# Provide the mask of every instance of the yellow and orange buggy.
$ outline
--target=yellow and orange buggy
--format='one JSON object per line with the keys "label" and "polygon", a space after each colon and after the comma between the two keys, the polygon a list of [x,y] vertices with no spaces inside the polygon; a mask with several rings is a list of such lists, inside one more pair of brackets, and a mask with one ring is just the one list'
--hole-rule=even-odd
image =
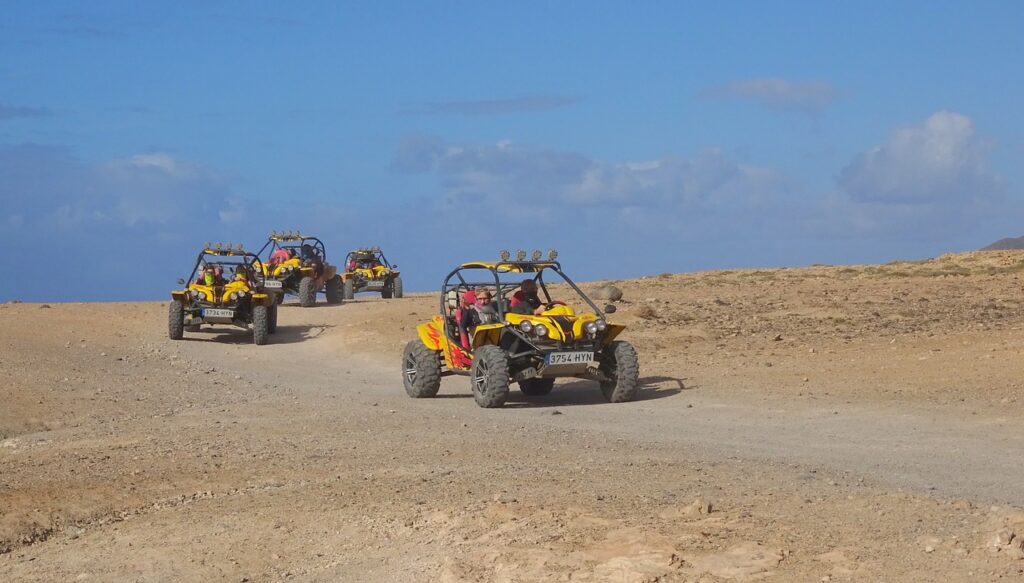
{"label": "yellow and orange buggy", "polygon": [[189,280],[178,279],[179,285],[185,285],[184,289],[171,292],[172,300],[169,305],[168,331],[171,340],[181,340],[186,330],[192,332],[199,331],[202,325],[231,325],[252,330],[254,344],[266,345],[269,335],[275,333],[277,326],[277,298],[281,291],[265,287],[263,277],[264,271],[258,256],[243,249],[241,245],[207,243],[198,256]]}
{"label": "yellow and orange buggy", "polygon": [[403,298],[403,286],[397,264],[391,264],[384,255],[379,247],[369,247],[353,250],[347,256],[345,262],[345,271],[342,275],[343,285],[343,295],[345,299],[353,299],[355,293],[369,292],[380,293],[383,299]]}
{"label": "yellow and orange buggy", "polygon": [[310,307],[315,305],[318,293],[323,293],[328,304],[338,304],[342,302],[341,278],[337,271],[337,267],[328,263],[324,244],[318,238],[291,231],[272,231],[267,242],[257,254],[264,259],[262,263],[268,284],[278,286],[283,292],[279,297],[279,301],[283,301],[285,294],[297,296],[301,307]]}
{"label": "yellow and orange buggy", "polygon": [[[596,380],[608,402],[625,402],[634,399],[639,389],[639,369],[637,353],[630,343],[618,339],[625,326],[608,323],[605,314],[615,312],[614,304],[601,309],[563,272],[554,251],[550,251],[548,261],[541,261],[541,253],[536,250],[528,261],[525,252],[518,251],[515,261],[504,251],[499,262],[473,262],[460,265],[447,276],[441,289],[440,314],[417,328],[418,337],[407,344],[403,356],[403,378],[406,393],[415,399],[437,395],[443,375],[469,375],[473,395],[478,405],[487,408],[500,407],[506,402],[512,382],[516,382],[524,396],[548,395],[557,378],[572,377]],[[517,295],[524,280],[531,280],[536,286],[535,309]],[[490,304],[467,305],[466,300],[487,291],[496,299]],[[578,311],[568,302],[554,298],[551,292],[571,294],[582,308]],[[550,288],[546,278],[556,280]],[[468,310],[478,310],[476,317]]]}

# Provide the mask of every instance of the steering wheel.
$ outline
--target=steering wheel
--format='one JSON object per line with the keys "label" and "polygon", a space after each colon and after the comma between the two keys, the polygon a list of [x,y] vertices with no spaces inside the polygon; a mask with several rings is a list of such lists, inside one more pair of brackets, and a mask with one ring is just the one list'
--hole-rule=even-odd
{"label": "steering wheel", "polygon": [[567,303],[563,301],[558,300],[554,300],[545,305],[545,310],[550,310],[559,305],[566,306],[567,306]]}

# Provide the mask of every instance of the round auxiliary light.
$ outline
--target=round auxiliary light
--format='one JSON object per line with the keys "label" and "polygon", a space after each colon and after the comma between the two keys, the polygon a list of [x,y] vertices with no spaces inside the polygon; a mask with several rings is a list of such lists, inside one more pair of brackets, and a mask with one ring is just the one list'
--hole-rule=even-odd
{"label": "round auxiliary light", "polygon": [[507,250],[502,250],[500,253],[500,257],[501,261],[508,261],[510,258],[510,252]]}
{"label": "round auxiliary light", "polygon": [[532,253],[532,261],[538,261],[542,258],[542,254],[540,250],[534,250]]}
{"label": "round auxiliary light", "polygon": [[516,255],[517,261],[525,261],[527,254],[525,250],[520,249],[516,251]]}
{"label": "round auxiliary light", "polygon": [[557,250],[553,249],[549,249],[548,253],[548,257],[550,261],[554,261],[558,256],[558,254]]}
{"label": "round auxiliary light", "polygon": [[587,333],[592,336],[598,332],[598,328],[595,322],[592,322],[585,323],[584,328]]}
{"label": "round auxiliary light", "polygon": [[215,245],[215,249],[217,250],[221,250],[222,248],[222,244],[221,242],[217,242]]}
{"label": "round auxiliary light", "polygon": [[230,301],[234,301],[238,299],[238,295],[240,295],[236,292],[232,292],[229,296]]}
{"label": "round auxiliary light", "polygon": [[607,322],[604,320],[599,319],[595,321],[595,324],[598,331],[604,331],[607,327]]}
{"label": "round auxiliary light", "polygon": [[521,331],[528,334],[532,332],[534,328],[533,324],[529,320],[525,320],[520,323],[519,327]]}
{"label": "round auxiliary light", "polygon": [[537,324],[534,328],[534,333],[539,337],[548,337],[548,331],[547,327],[543,324]]}
{"label": "round auxiliary light", "polygon": [[211,249],[212,247],[212,246],[211,242],[206,242],[205,244],[205,248],[207,249]]}

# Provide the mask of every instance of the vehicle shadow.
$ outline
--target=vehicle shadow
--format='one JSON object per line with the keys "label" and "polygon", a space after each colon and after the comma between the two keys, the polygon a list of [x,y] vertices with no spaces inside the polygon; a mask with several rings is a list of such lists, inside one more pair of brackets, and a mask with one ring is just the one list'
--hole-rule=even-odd
{"label": "vehicle shadow", "polygon": [[[525,396],[514,383],[504,407],[512,408],[545,408],[587,405],[609,405],[600,390],[600,385],[596,381],[574,379],[568,382],[557,382],[551,393],[544,396]],[[691,390],[695,387],[686,387],[682,379],[662,376],[652,376],[640,378],[640,390],[633,402],[638,402],[672,397],[686,390]],[[472,398],[468,384],[470,379],[463,377],[465,392],[440,394],[435,398]]]}
{"label": "vehicle shadow", "polygon": [[[210,328],[194,332],[186,332],[184,341],[209,342],[227,344],[253,344],[253,332],[240,329],[218,328]],[[300,342],[317,337],[333,325],[278,325],[276,332],[269,337],[268,345],[277,344],[288,344]]]}

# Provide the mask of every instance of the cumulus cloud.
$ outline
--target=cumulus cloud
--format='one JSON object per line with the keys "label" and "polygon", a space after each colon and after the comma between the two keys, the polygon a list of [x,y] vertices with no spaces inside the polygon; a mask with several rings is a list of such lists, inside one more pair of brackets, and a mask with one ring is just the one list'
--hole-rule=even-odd
{"label": "cumulus cloud", "polygon": [[652,160],[613,162],[598,161],[581,154],[532,147],[505,141],[489,144],[448,144],[436,138],[412,136],[401,143],[394,157],[393,167],[406,172],[432,173],[439,176],[446,202],[454,204],[502,201],[507,204],[543,202],[579,206],[643,207],[693,212],[729,207],[735,209],[752,208],[779,195],[788,186],[785,177],[777,171],[737,162],[718,149],[708,148],[691,157],[667,156]]}
{"label": "cumulus cloud", "polygon": [[709,88],[701,92],[702,97],[713,99],[737,99],[753,101],[771,109],[790,110],[812,113],[820,112],[835,102],[841,95],[839,90],[830,83],[813,80],[793,81],[780,78],[762,78],[736,81],[720,86]]}
{"label": "cumulus cloud", "polygon": [[967,115],[949,111],[940,111],[933,114],[920,124],[896,129],[885,143],[857,155],[842,171],[838,179],[839,190],[855,201],[894,204],[920,204],[941,202],[966,204],[973,201],[991,198],[1001,190],[1002,178],[987,167],[986,156],[990,147],[976,135],[973,122]]}
{"label": "cumulus cloud", "polygon": [[512,98],[486,100],[427,102],[407,109],[404,113],[430,115],[451,115],[474,116],[538,112],[551,110],[568,106],[579,102],[579,98],[553,95],[532,95]]}

